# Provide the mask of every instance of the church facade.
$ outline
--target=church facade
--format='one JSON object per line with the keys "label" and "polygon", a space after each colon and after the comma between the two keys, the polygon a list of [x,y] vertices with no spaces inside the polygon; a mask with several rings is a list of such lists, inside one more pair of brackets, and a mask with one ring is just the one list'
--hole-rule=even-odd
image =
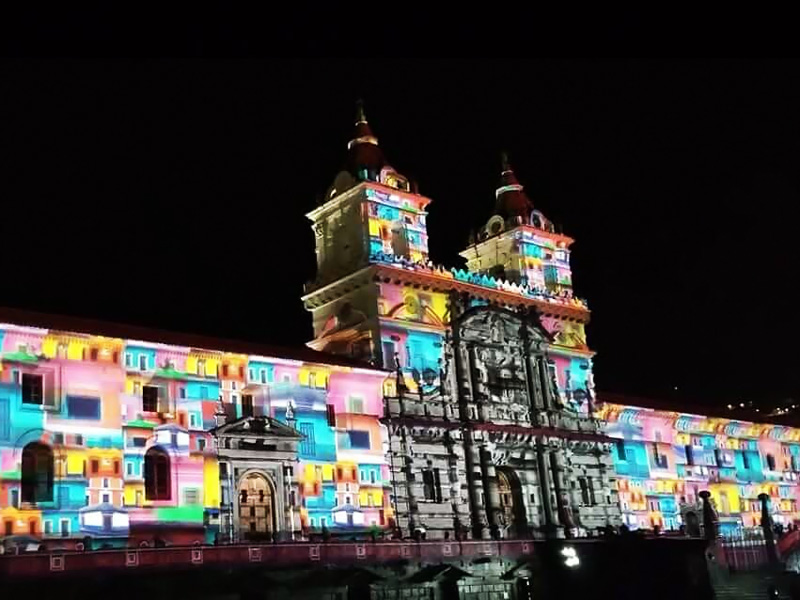
{"label": "church facade", "polygon": [[586,343],[587,304],[573,295],[569,257],[571,241],[534,207],[507,162],[503,162],[493,215],[463,253],[467,269],[447,269],[433,264],[428,255],[427,199],[387,163],[361,109],[345,166],[327,192],[325,202],[308,214],[315,232],[318,272],[302,298],[313,319],[314,338],[306,349],[288,350],[0,309],[0,536],[26,535],[77,542],[89,537],[104,546],[152,545],[161,537],[174,544],[299,539],[324,533],[367,534],[382,530],[425,539],[496,539],[579,536],[621,521],[613,470],[612,439],[605,436],[595,414],[592,354]]}
{"label": "church facade", "polygon": [[531,202],[504,157],[494,214],[463,254],[468,269],[447,269],[433,264],[428,255],[427,198],[419,194],[410,181],[389,165],[360,107],[346,165],[336,177],[322,204],[308,214],[315,234],[318,269],[317,278],[308,285],[303,299],[313,318],[315,337],[309,345],[316,349],[373,362],[396,374],[386,385],[383,421],[389,438],[389,462],[393,483],[393,508],[400,528],[433,539],[455,535],[480,539],[538,535],[571,537],[620,522],[609,439],[602,432],[593,409],[592,353],[586,343],[584,327],[590,316],[586,303],[573,295],[569,255],[572,239],[560,232]]}

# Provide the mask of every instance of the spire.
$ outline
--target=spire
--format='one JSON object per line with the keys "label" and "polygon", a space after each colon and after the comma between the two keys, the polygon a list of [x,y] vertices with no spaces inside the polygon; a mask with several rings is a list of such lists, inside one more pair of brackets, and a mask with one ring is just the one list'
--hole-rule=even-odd
{"label": "spire", "polygon": [[496,212],[506,218],[522,217],[527,220],[533,208],[533,204],[524,192],[524,188],[517,179],[510,165],[507,153],[503,152],[501,155],[501,178],[499,187],[496,190]]}
{"label": "spire", "polygon": [[364,108],[364,104],[363,99],[358,99],[356,103],[357,109],[356,124],[362,123],[367,123],[367,121]]}
{"label": "spire", "polygon": [[378,139],[373,133],[368,123],[364,108],[363,100],[358,100],[356,107],[355,131],[353,137],[348,144],[349,155],[348,160],[348,171],[355,176],[357,180],[377,180],[377,174],[386,164],[383,154],[378,145]]}
{"label": "spire", "polygon": [[357,102],[357,106],[354,136],[348,144],[348,150],[359,144],[369,144],[378,145],[378,141],[371,130],[366,117],[363,100],[359,99]]}

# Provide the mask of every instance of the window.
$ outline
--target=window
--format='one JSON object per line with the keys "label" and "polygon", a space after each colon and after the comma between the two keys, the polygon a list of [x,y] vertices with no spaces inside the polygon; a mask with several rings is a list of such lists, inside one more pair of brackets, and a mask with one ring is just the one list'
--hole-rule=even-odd
{"label": "window", "polygon": [[134,471],[133,468],[133,464],[132,462],[126,461],[126,475],[128,476],[132,476]]}
{"label": "window", "polygon": [[359,475],[360,481],[367,481],[366,470],[362,469],[359,471]]}
{"label": "window", "polygon": [[44,520],[43,524],[44,526],[44,534],[47,535],[52,535],[53,528],[53,524],[51,520]]}
{"label": "window", "polygon": [[25,446],[22,453],[21,478],[21,493],[22,501],[27,503],[48,502],[53,501],[54,460],[52,450],[46,445],[36,442],[32,442]]}
{"label": "window", "polygon": [[10,505],[15,508],[19,508],[19,490],[15,488],[10,490]]}
{"label": "window", "polygon": [[321,517],[319,518],[320,526],[322,527],[326,527],[327,523],[326,517]]}
{"label": "window", "polygon": [[110,504],[111,502],[111,494],[106,492],[103,492],[101,496],[101,502],[104,504]]}
{"label": "window", "polygon": [[98,420],[101,418],[101,398],[68,395],[66,398],[67,412],[69,417],[77,419]]}
{"label": "window", "polygon": [[311,387],[316,387],[316,374],[312,373],[308,373],[308,386]]}
{"label": "window", "polygon": [[60,519],[60,533],[62,537],[69,537],[70,533],[70,521],[67,519]]}
{"label": "window", "polygon": [[424,499],[433,502],[442,502],[442,497],[439,473],[439,469],[425,469],[422,471],[423,479],[423,487]]}
{"label": "window", "polygon": [[206,373],[205,364],[205,360],[202,359],[198,359],[197,364],[197,375],[203,377],[205,377]]}
{"label": "window", "polygon": [[237,391],[237,382],[235,381],[231,381],[231,389],[235,391],[236,389]]}
{"label": "window", "polygon": [[110,482],[108,478],[103,478],[102,483],[102,487],[105,488],[109,488],[109,484]]}
{"label": "window", "polygon": [[337,435],[339,448],[345,450],[349,449],[368,450],[370,447],[370,436],[368,431],[353,431],[339,432]]}
{"label": "window", "polygon": [[4,532],[6,536],[11,536],[13,533],[13,521],[7,519],[4,523]]}
{"label": "window", "polygon": [[199,504],[199,500],[200,496],[199,494],[199,490],[195,488],[188,488],[184,490],[184,498],[185,504],[191,505],[195,505]]}
{"label": "window", "polygon": [[143,411],[148,412],[158,412],[158,387],[154,386],[144,386],[143,391]]}
{"label": "window", "polygon": [[262,384],[266,384],[267,382],[267,373],[266,369],[262,368],[261,370],[260,368],[260,379]]}
{"label": "window", "polygon": [[182,386],[182,387],[179,388],[179,395],[180,399],[186,399],[187,395],[186,388]]}
{"label": "window", "polygon": [[144,465],[145,495],[148,500],[169,500],[171,496],[170,471],[170,460],[168,455],[164,451],[157,448],[151,448],[145,455]]}
{"label": "window", "polygon": [[394,343],[390,341],[383,341],[382,345],[384,368],[388,370],[393,370],[397,368],[395,356],[396,351]]}
{"label": "window", "polygon": [[690,445],[686,445],[685,448],[687,465],[693,466],[696,463],[694,462],[693,447]]}
{"label": "window", "polygon": [[255,380],[255,369],[251,368],[249,368],[248,371],[249,376],[249,380],[251,381]]}
{"label": "window", "polygon": [[766,454],[766,459],[767,465],[769,470],[774,471],[776,467],[776,463],[774,455],[770,454]]}
{"label": "window", "polygon": [[364,401],[363,397],[355,396],[349,396],[347,400],[347,412],[355,414],[364,414]]}
{"label": "window", "polygon": [[591,478],[583,477],[579,477],[578,480],[580,486],[581,494],[581,498],[584,505],[594,505],[594,497],[593,491],[591,488]]}
{"label": "window", "polygon": [[147,370],[148,366],[148,357],[145,355],[140,355],[139,358],[139,369],[143,371]]}
{"label": "window", "polygon": [[22,373],[22,402],[27,404],[40,405],[44,404],[43,389],[43,379],[41,375]]}
{"label": "window", "polygon": [[373,470],[372,469],[369,473],[369,479],[370,483],[375,484],[376,482],[376,472]]}
{"label": "window", "polygon": [[99,461],[96,459],[92,459],[91,462],[91,473],[96,475],[99,471]]}
{"label": "window", "polygon": [[197,442],[198,451],[202,452],[205,450],[206,446],[206,439],[204,438],[199,438],[198,437]]}
{"label": "window", "polygon": [[64,442],[64,434],[62,433],[54,433],[53,436],[53,444],[56,445],[62,445]]}
{"label": "window", "polygon": [[132,440],[133,443],[133,447],[142,448],[146,446],[147,438],[139,437],[134,437]]}
{"label": "window", "polygon": [[327,422],[330,427],[336,427],[336,418],[335,407],[331,404],[326,405],[326,410]]}
{"label": "window", "polygon": [[316,526],[315,519],[312,517],[310,517],[309,520],[309,526],[313,528]]}
{"label": "window", "polygon": [[617,456],[617,460],[622,461],[626,461],[626,456],[625,452],[624,441],[618,440],[615,445],[616,449]]}
{"label": "window", "polygon": [[133,367],[134,362],[132,354],[128,352],[129,353],[125,353],[125,365],[128,369],[129,368]]}
{"label": "window", "polygon": [[[244,417],[253,416],[254,414],[253,395],[247,394],[242,396],[242,416]],[[232,399],[235,403],[235,395],[232,395]]]}
{"label": "window", "polygon": [[206,399],[210,398],[209,394],[208,393],[208,387],[206,386],[201,386],[200,389],[200,395],[201,399]]}
{"label": "window", "polygon": [[313,456],[315,453],[315,440],[313,424],[309,423],[301,423],[299,426],[299,431],[303,438],[300,444],[300,453],[307,456]]}
{"label": "window", "polygon": [[191,428],[197,428],[198,426],[198,421],[197,414],[192,412],[193,413],[189,413],[189,423]]}

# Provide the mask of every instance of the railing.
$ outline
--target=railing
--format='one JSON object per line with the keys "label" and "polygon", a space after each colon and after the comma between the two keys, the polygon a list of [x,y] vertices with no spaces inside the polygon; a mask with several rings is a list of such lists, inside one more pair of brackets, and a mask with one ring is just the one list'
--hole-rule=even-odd
{"label": "railing", "polygon": [[39,577],[56,573],[87,573],[102,569],[116,570],[193,568],[200,565],[211,566],[254,566],[261,564],[269,568],[311,566],[315,564],[334,565],[355,565],[363,563],[388,563],[407,560],[433,562],[490,557],[517,559],[533,553],[534,542],[530,540],[495,541],[377,542],[355,543],[289,543],[218,546],[202,546],[112,550],[84,552],[38,553],[0,556],[0,577]]}
{"label": "railing", "polygon": [[746,571],[760,569],[769,563],[769,556],[762,528],[753,528],[741,530],[725,535],[719,540],[727,565],[731,570],[740,571]]}

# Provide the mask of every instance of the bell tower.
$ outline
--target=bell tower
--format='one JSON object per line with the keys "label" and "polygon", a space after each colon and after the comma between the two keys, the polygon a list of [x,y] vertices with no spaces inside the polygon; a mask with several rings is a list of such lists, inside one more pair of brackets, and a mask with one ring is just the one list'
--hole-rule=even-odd
{"label": "bell tower", "polygon": [[314,348],[383,364],[388,361],[382,354],[379,318],[380,290],[370,266],[389,261],[411,264],[428,263],[428,238],[426,224],[426,207],[431,200],[416,193],[409,179],[395,170],[388,162],[367,120],[363,104],[358,102],[354,132],[347,146],[347,158],[344,166],[328,189],[321,204],[308,214],[315,236],[317,263],[317,275],[314,281],[306,285],[305,306],[312,312],[315,338],[309,345]]}
{"label": "bell tower", "polygon": [[572,281],[568,250],[574,239],[557,232],[554,226],[532,203],[510,166],[507,155],[503,154],[500,181],[495,193],[496,199],[494,213],[469,247],[460,253],[467,261],[468,268],[471,272],[484,274],[527,286],[531,289],[545,291],[549,294],[569,296],[572,292]]}

